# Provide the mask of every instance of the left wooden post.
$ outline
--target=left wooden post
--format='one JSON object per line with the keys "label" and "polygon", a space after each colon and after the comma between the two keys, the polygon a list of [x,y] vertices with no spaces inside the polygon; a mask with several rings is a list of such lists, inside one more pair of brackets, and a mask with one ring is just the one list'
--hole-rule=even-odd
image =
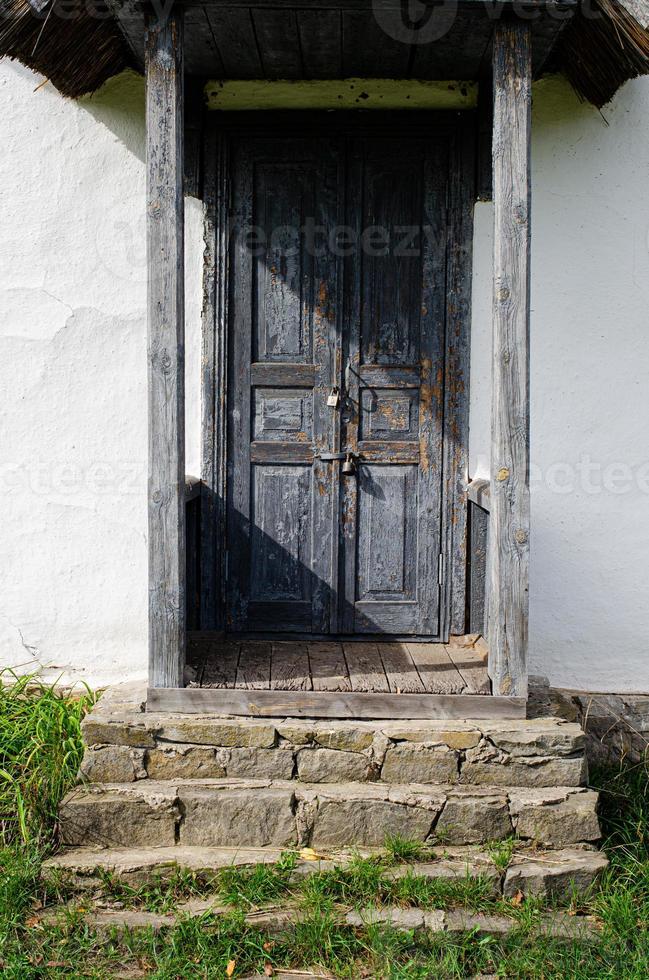
{"label": "left wooden post", "polygon": [[184,213],[183,186],[183,11],[173,8],[165,13],[147,12],[145,27],[147,267],[148,355],[148,523],[149,545],[149,685],[153,688],[177,688],[182,686],[185,654],[185,557],[184,348]]}

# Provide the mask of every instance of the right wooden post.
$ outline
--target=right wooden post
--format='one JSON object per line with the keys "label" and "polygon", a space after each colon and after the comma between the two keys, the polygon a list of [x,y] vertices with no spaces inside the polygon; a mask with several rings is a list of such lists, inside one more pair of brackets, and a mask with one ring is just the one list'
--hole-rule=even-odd
{"label": "right wooden post", "polygon": [[494,254],[491,449],[491,493],[489,583],[489,667],[494,695],[527,697],[529,525],[529,336],[530,284],[530,148],[531,126],[531,29],[525,21],[508,20],[496,24],[493,48],[493,83],[494,89],[493,146]]}

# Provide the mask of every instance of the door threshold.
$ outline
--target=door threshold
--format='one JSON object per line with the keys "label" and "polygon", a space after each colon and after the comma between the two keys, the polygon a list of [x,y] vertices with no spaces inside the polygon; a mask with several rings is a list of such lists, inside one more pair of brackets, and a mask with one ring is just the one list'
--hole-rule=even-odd
{"label": "door threshold", "polygon": [[163,712],[228,716],[269,717],[289,717],[368,720],[495,720],[525,719],[527,699],[501,696],[455,694],[388,694],[345,692],[284,691],[188,688],[149,688],[147,694],[146,712]]}

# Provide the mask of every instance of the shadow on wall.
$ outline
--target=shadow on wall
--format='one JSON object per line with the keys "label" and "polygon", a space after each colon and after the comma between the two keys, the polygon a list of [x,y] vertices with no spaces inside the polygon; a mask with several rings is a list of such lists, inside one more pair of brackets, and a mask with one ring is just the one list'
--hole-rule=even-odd
{"label": "shadow on wall", "polygon": [[135,72],[128,70],[111,79],[95,93],[77,100],[79,107],[90,114],[94,120],[109,129],[126,148],[141,161],[145,162],[145,91],[144,78]]}

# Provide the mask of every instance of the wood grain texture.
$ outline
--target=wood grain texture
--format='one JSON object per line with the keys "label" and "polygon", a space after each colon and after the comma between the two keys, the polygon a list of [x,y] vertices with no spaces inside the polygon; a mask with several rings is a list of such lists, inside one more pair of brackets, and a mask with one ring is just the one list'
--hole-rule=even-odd
{"label": "wood grain texture", "polygon": [[491,686],[487,671],[487,664],[485,658],[474,649],[456,646],[451,643],[446,648],[448,655],[464,681],[464,689],[462,693],[476,695],[491,694]]}
{"label": "wood grain texture", "polygon": [[529,25],[522,22],[500,22],[495,27],[493,55],[494,96],[493,164],[494,220],[494,295],[493,318],[491,492],[489,581],[490,585],[489,627],[490,671],[495,695],[527,696],[529,524],[529,344],[531,68],[531,35]]}
{"label": "wood grain texture", "polygon": [[289,691],[308,690],[312,689],[309,667],[309,660],[306,645],[298,642],[289,642],[273,641],[272,648],[270,685],[271,690]]}
{"label": "wood grain texture", "polygon": [[334,692],[351,690],[351,683],[342,646],[340,642],[316,642],[308,645],[310,668],[313,690]]}
{"label": "wood grain texture", "polygon": [[175,712],[191,714],[215,714],[258,717],[292,717],[360,719],[435,719],[507,720],[524,718],[526,713],[526,699],[522,698],[469,695],[439,695],[423,694],[399,695],[366,693],[292,692],[196,689],[192,688],[164,689],[148,688],[146,712]]}
{"label": "wood grain texture", "polygon": [[389,685],[376,643],[367,642],[351,642],[344,644],[344,652],[348,667],[352,690],[358,692],[389,692]]}
{"label": "wood grain texture", "polygon": [[487,634],[486,614],[486,605],[487,591],[486,582],[487,566],[489,513],[475,503],[469,502],[469,544],[467,589],[468,597],[468,628],[471,633]]}
{"label": "wood grain texture", "polygon": [[465,687],[464,680],[451,660],[445,647],[440,644],[408,643],[407,647],[420,676],[425,691],[431,693],[455,695],[461,693]]}
{"label": "wood grain texture", "polygon": [[466,476],[468,468],[470,361],[471,286],[472,274],[473,212],[475,197],[475,121],[465,114],[458,128],[451,160],[451,178],[449,184],[449,199],[451,220],[446,283],[446,342],[444,411],[445,429],[444,433],[446,488],[445,539],[442,548],[445,563],[444,584],[450,594],[445,612],[447,617],[440,631],[442,636],[464,633],[466,628],[466,538],[467,529]]}
{"label": "wood grain texture", "polygon": [[409,652],[407,643],[378,643],[379,650],[391,693],[409,694],[414,693],[425,693],[425,688],[412,658]]}
{"label": "wood grain texture", "polygon": [[237,642],[218,641],[198,641],[196,645],[202,648],[202,667],[198,678],[200,687],[231,689],[235,687],[240,646]]}
{"label": "wood grain texture", "polygon": [[264,641],[247,641],[241,643],[236,678],[236,688],[244,690],[268,690],[270,685],[271,651],[271,643]]}
{"label": "wood grain texture", "polygon": [[185,655],[185,523],[184,344],[183,51],[183,13],[174,11],[163,21],[148,13],[145,34],[147,217],[148,418],[149,678],[154,687],[177,687],[182,683]]}

